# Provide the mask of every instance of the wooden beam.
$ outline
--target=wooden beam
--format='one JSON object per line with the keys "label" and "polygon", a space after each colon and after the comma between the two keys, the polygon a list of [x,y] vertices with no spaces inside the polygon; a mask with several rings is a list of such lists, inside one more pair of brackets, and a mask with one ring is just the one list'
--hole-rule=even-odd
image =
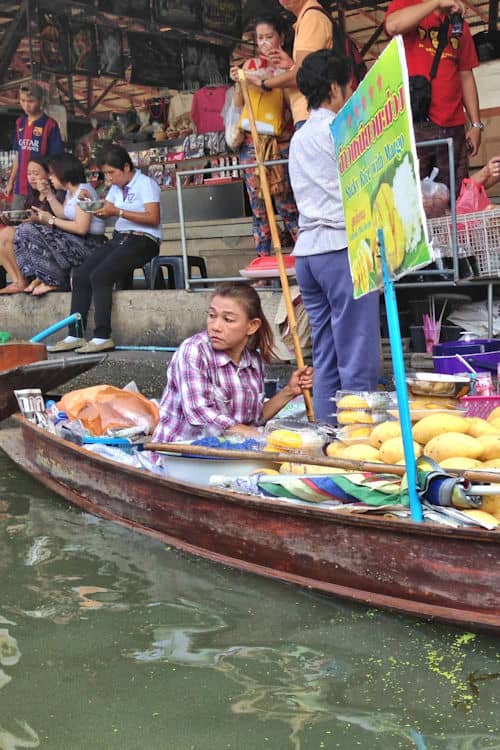
{"label": "wooden beam", "polygon": [[22,38],[26,32],[26,22],[27,20],[25,0],[22,4],[19,12],[12,21],[4,36],[2,44],[0,48],[0,82],[4,82],[5,76],[14,55]]}
{"label": "wooden beam", "polygon": [[85,117],[88,117],[88,113],[86,108],[84,104],[75,99],[61,81],[57,80],[57,87],[62,94],[66,97],[69,103],[72,103],[73,106],[81,111]]}
{"label": "wooden beam", "polygon": [[96,99],[93,103],[91,107],[89,107],[89,115],[94,111],[99,104],[107,95],[110,92],[117,82],[115,78],[108,85],[101,93]]}
{"label": "wooden beam", "polygon": [[370,50],[373,45],[379,38],[385,29],[384,23],[381,23],[375,30],[369,39],[360,51],[361,56],[364,57],[366,53]]}
{"label": "wooden beam", "polygon": [[462,0],[465,6],[470,12],[473,15],[479,16],[484,23],[488,23],[488,15],[484,13],[477,7],[473,3],[466,0]]}

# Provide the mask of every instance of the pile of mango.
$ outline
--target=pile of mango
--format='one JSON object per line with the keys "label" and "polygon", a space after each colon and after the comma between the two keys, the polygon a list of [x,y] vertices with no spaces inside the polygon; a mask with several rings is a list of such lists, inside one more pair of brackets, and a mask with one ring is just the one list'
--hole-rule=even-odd
{"label": "pile of mango", "polygon": [[[500,407],[492,412],[486,420],[480,418],[438,413],[424,417],[415,423],[412,430],[414,443],[415,457],[425,455],[434,460],[444,469],[482,469],[490,471],[498,470],[500,483]],[[336,441],[327,446],[327,456],[378,463],[395,464],[404,464],[404,454],[400,423],[396,421],[386,421],[373,427],[367,436],[360,435],[355,443]],[[500,494],[484,497],[483,509],[500,520]]]}

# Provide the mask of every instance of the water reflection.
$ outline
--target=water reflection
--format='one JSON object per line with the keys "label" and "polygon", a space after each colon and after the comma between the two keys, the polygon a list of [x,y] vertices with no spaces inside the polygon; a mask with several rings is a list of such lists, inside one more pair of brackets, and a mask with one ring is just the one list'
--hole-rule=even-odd
{"label": "water reflection", "polygon": [[[0,750],[38,746],[44,726],[44,745],[52,750],[69,750],[79,746],[95,750],[130,750],[145,746],[150,750],[221,750],[225,748],[300,750],[339,748],[477,750],[500,748],[498,721],[498,650],[493,639],[346,604],[223,568],[177,552],[156,541],[71,509],[21,474],[0,478],[0,575],[4,582],[0,613],[0,679],[3,719],[0,730]],[[14,724],[20,706],[25,706],[26,716]]]}

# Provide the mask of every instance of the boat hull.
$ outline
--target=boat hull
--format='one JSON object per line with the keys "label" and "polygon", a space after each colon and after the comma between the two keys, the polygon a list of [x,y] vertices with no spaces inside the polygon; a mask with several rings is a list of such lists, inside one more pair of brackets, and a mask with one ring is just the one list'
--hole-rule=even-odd
{"label": "boat hull", "polygon": [[[92,355],[84,356],[80,355],[55,359],[42,359],[38,361],[26,360],[26,356],[31,356],[27,355],[16,362],[9,361],[9,369],[0,370],[0,421],[5,419],[17,411],[19,407],[13,390],[32,388],[40,388],[43,393],[47,393],[99,364],[105,359],[105,355]],[[0,351],[7,345],[0,346]],[[30,345],[36,347],[42,345]]]}
{"label": "boat hull", "polygon": [[367,604],[393,609],[407,614],[451,622],[465,627],[500,631],[500,533],[477,529],[465,530],[343,512],[308,504],[291,504],[281,499],[269,499],[193,485],[160,477],[145,471],[124,467],[64,441],[19,418],[21,429],[0,431],[0,446],[22,467],[50,488],[84,510],[144,532],[157,535],[171,545],[212,560],[251,572]]}

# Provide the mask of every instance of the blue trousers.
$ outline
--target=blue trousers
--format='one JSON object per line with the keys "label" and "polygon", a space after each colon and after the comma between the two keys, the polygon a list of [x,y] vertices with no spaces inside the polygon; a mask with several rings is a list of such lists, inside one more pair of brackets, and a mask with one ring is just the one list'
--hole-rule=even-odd
{"label": "blue trousers", "polygon": [[324,254],[296,257],[296,275],[310,323],[312,336],[314,376],[313,399],[316,420],[335,423],[335,399],[336,390],[352,390],[371,391],[376,389],[380,370],[380,343],[379,292],[373,292],[356,300],[353,299],[353,288],[346,249]]}

